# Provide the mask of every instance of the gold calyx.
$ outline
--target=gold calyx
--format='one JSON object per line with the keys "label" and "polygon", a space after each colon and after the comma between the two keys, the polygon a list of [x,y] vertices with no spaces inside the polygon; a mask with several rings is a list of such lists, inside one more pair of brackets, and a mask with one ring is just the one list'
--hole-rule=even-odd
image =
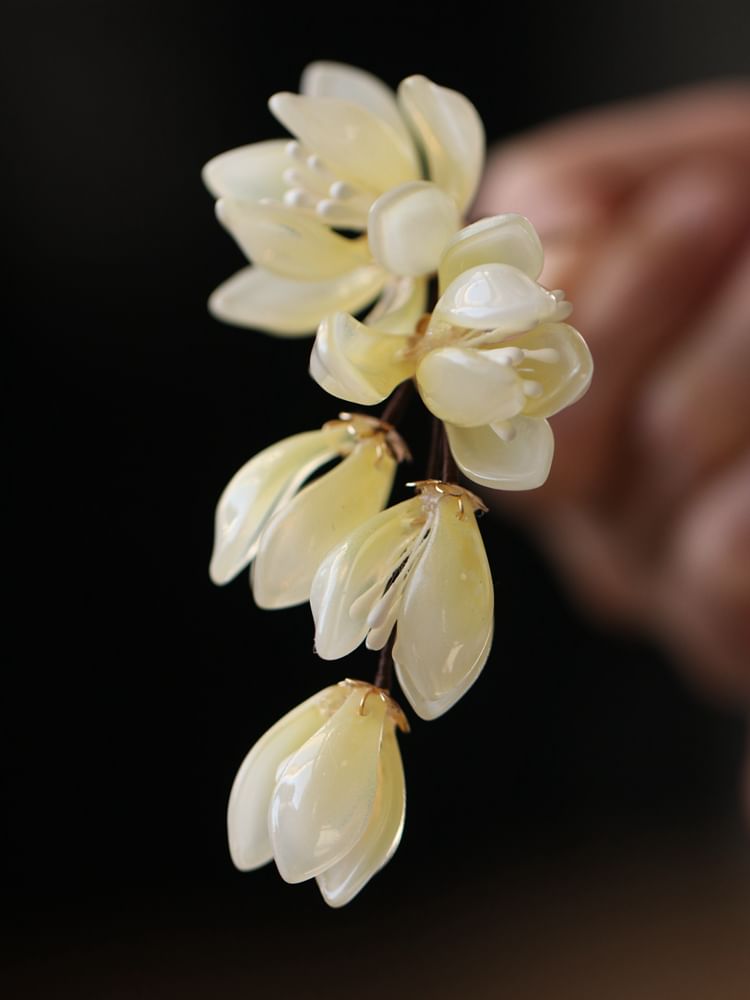
{"label": "gold calyx", "polygon": [[387,691],[368,682],[347,678],[339,683],[339,686],[361,689],[361,697],[358,712],[359,716],[366,716],[366,701],[372,696],[379,698],[386,706],[387,714],[393,723],[404,733],[408,733],[410,729],[408,721],[402,709]]}
{"label": "gold calyx", "polygon": [[396,462],[411,461],[411,454],[406,443],[392,424],[367,414],[358,413],[340,412],[337,420],[331,420],[322,425],[324,429],[342,427],[352,443],[342,446],[342,454],[349,454],[352,445],[362,441],[374,438],[378,439],[376,446],[376,462],[381,461],[386,447]]}
{"label": "gold calyx", "polygon": [[478,511],[487,512],[488,508],[482,500],[474,493],[457,484],[436,479],[426,479],[407,483],[408,487],[414,488],[416,492],[428,499],[439,499],[445,496],[456,499],[460,518],[463,518],[467,501],[472,511]]}

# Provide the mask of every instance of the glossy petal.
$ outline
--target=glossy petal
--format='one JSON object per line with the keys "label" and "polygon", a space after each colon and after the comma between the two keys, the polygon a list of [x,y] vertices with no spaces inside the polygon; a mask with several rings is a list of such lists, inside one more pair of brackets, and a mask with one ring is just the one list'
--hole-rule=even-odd
{"label": "glossy petal", "polygon": [[268,813],[268,823],[274,858],[285,881],[295,883],[316,876],[346,856],[360,840],[371,819],[378,785],[378,764],[386,707],[380,698],[370,696],[361,715],[362,690],[354,689],[339,710],[293,754],[279,775]]}
{"label": "glossy petal", "polygon": [[406,800],[403,767],[393,724],[385,723],[380,756],[380,778],[371,820],[362,836],[351,851],[338,862],[328,868],[317,877],[317,883],[326,902],[333,907],[340,907],[351,901],[372,877],[388,862],[399,845],[404,827]]}
{"label": "glossy petal", "polygon": [[245,254],[257,265],[275,274],[301,281],[318,281],[334,278],[369,263],[370,255],[365,239],[347,239],[338,235],[321,222],[283,204],[263,204],[242,202],[230,199],[222,199],[217,202],[216,210],[219,220],[235,239]]}
{"label": "glossy petal", "polygon": [[425,181],[413,181],[388,191],[375,201],[370,209],[368,223],[368,237],[370,249],[376,261],[392,274],[415,277],[436,271],[443,250],[460,225],[458,210],[455,201],[435,184]]}
{"label": "glossy petal", "polygon": [[281,764],[294,753],[324,724],[330,711],[341,706],[347,695],[345,688],[333,686],[318,693],[288,713],[261,737],[246,756],[234,780],[228,806],[228,832],[230,853],[235,866],[241,870],[249,870],[259,867],[272,859],[272,848],[268,831],[268,810],[276,783],[277,772]]}
{"label": "glossy petal", "polygon": [[358,526],[380,511],[386,503],[392,487],[396,464],[390,453],[373,438],[361,441],[339,465],[307,486],[270,520],[261,536],[252,570],[253,592],[257,605],[269,609],[293,606],[308,600],[314,575],[328,552]]}
{"label": "glossy petal", "polygon": [[509,418],[521,412],[526,401],[520,380],[511,367],[497,360],[494,352],[457,347],[445,347],[432,350],[422,359],[417,369],[417,382],[420,394],[428,409],[440,419],[462,426],[475,426]]}
{"label": "glossy petal", "polygon": [[216,289],[209,300],[209,308],[213,315],[226,322],[284,336],[301,336],[313,333],[324,316],[337,311],[357,312],[375,298],[384,284],[385,276],[380,268],[369,264],[328,281],[304,282],[282,277],[257,267],[247,267],[238,272]]}
{"label": "glossy petal", "polygon": [[202,171],[202,178],[209,191],[217,198],[225,197],[252,202],[265,198],[282,199],[286,189],[283,174],[289,163],[286,153],[287,141],[282,139],[255,143],[236,148],[218,155],[207,162]]}
{"label": "glossy petal", "polygon": [[461,516],[456,498],[444,497],[439,502],[435,520],[421,557],[412,572],[403,595],[393,654],[399,683],[416,713],[423,719],[435,719],[457,702],[479,676],[490,650],[493,627],[493,590],[491,573],[474,514],[467,503]]}
{"label": "glossy petal", "polygon": [[474,267],[489,263],[502,263],[516,267],[532,279],[538,279],[543,265],[543,253],[542,246],[536,231],[528,219],[518,214],[510,213],[480,220],[459,231],[447,245],[439,265],[439,281],[441,289],[446,289],[450,283],[462,273]]}
{"label": "glossy petal", "polygon": [[426,278],[402,278],[389,278],[376,305],[364,319],[366,325],[390,334],[412,334],[426,309],[428,287]]}
{"label": "glossy petal", "polygon": [[353,651],[366,637],[369,627],[367,619],[371,610],[382,594],[394,568],[401,562],[399,554],[405,552],[420,530],[415,521],[422,509],[421,497],[415,497],[383,511],[363,524],[329,552],[317,571],[311,588],[310,603],[316,627],[315,642],[317,655],[326,660],[337,659]]}
{"label": "glossy petal", "polygon": [[[593,362],[588,346],[577,330],[566,324],[549,322],[507,342],[527,351],[545,352],[536,356],[527,356],[518,368],[519,374],[540,384],[543,390],[539,397],[527,399],[523,414],[528,416],[548,417],[577,401],[587,390],[593,374]],[[557,355],[557,361],[539,360],[551,356]]]}
{"label": "glossy petal", "polygon": [[554,450],[553,434],[546,420],[518,415],[510,421],[513,437],[510,441],[503,440],[490,426],[467,428],[446,424],[447,433],[453,455],[461,471],[473,482],[495,489],[510,490],[526,490],[540,487],[548,477]]}
{"label": "glossy petal", "polygon": [[412,143],[385,121],[363,107],[349,101],[336,98],[302,96],[289,93],[278,93],[270,99],[269,106],[276,118],[308,148],[334,167],[337,173],[347,180],[363,185],[368,189],[378,193],[419,176],[416,154]]}
{"label": "glossy petal", "polygon": [[476,109],[462,94],[435,84],[423,76],[412,76],[402,82],[398,91],[399,100],[419,139],[426,155],[429,169],[429,177],[453,198],[463,214],[475,195],[483,167],[485,143],[484,130]]}
{"label": "glossy petal", "polygon": [[530,329],[555,316],[560,311],[560,304],[553,295],[517,268],[503,264],[488,264],[470,269],[454,279],[440,298],[435,309],[435,318],[466,329],[497,330],[499,335],[517,333]]}
{"label": "glossy petal", "polygon": [[327,391],[345,400],[363,405],[372,405],[385,399],[397,385],[414,374],[415,362],[404,357],[411,340],[406,336],[388,335],[364,325],[346,313],[335,313],[320,324],[313,349],[310,367],[311,376]]}
{"label": "glossy petal", "polygon": [[344,432],[328,428],[295,435],[266,448],[247,462],[232,478],[221,495],[216,509],[214,547],[209,572],[214,583],[223,585],[249,564],[254,556],[259,536],[270,515],[288,501],[312,473],[337,453]]}

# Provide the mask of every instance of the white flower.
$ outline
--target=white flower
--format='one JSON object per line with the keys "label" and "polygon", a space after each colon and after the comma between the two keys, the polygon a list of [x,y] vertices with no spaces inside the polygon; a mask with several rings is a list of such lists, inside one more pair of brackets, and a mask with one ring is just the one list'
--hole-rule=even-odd
{"label": "white flower", "polygon": [[560,291],[548,291],[536,281],[542,266],[542,248],[530,222],[517,214],[489,218],[459,231],[441,257],[439,272],[441,295],[433,312],[412,335],[368,327],[343,312],[327,318],[320,325],[311,357],[310,372],[322,387],[337,397],[369,406],[382,400],[404,379],[415,376],[421,397],[433,414],[445,422],[453,455],[464,474],[473,481],[492,488],[529,489],[542,485],[548,474],[555,442],[546,418],[576,401],[588,387],[592,372],[591,354],[579,332],[563,323],[571,308]]}
{"label": "white flower", "polygon": [[[251,582],[256,603],[263,608],[285,608],[308,600],[312,577],[328,550],[352,530],[384,507],[390,494],[397,462],[407,456],[405,445],[390,426],[366,415],[341,414],[340,419],[328,422],[322,429],[294,435],[258,453],[235,474],[222,494],[216,509],[214,549],[210,567],[211,579],[218,584],[226,583],[253,560]],[[336,467],[301,488],[315,471],[337,456],[344,458]]]}
{"label": "white flower", "polygon": [[370,649],[382,649],[396,624],[393,660],[400,685],[417,715],[432,720],[447,711],[477,679],[489,655],[493,631],[493,594],[492,577],[474,511],[484,506],[476,497],[454,485],[429,481],[417,484],[419,495],[384,511],[367,521],[330,551],[316,573],[309,598],[316,625],[316,650],[323,659],[335,659],[347,655],[364,640]]}
{"label": "white flower", "polygon": [[[379,80],[362,70],[336,63],[318,62],[309,65],[302,76],[301,94],[278,93],[269,100],[272,113],[296,137],[294,141],[272,140],[233,149],[212,159],[203,170],[204,183],[218,199],[217,215],[255,265],[237,273],[214,292],[209,306],[219,319],[284,335],[312,333],[325,315],[338,311],[357,312],[383,292],[386,297],[373,321],[396,299],[396,309],[410,302],[408,313],[391,319],[409,333],[424,308],[427,287],[423,276],[435,270],[442,249],[460,225],[460,220],[475,192],[484,161],[484,132],[475,108],[465,97],[417,75],[402,81],[397,96]],[[361,235],[350,240],[336,231],[346,229]],[[426,163],[429,180],[422,178],[421,161]]]}
{"label": "white flower", "polygon": [[394,727],[408,731],[408,724],[397,704],[383,691],[363,682],[347,681],[325,689],[285,715],[252,748],[239,769],[232,788],[228,808],[228,833],[231,858],[239,870],[252,870],[274,859],[282,877],[293,884],[315,877],[325,901],[334,908],[347,904],[391,857],[400,843],[405,817],[405,780]]}

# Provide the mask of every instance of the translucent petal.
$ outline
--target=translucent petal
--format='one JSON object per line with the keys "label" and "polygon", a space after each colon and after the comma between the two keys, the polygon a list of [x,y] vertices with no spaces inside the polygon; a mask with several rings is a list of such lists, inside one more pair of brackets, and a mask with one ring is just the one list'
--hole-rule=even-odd
{"label": "translucent petal", "polygon": [[304,488],[281,510],[272,517],[261,535],[251,575],[254,598],[260,607],[271,609],[293,606],[308,600],[314,575],[328,552],[358,526],[380,511],[386,503],[391,490],[396,466],[395,460],[375,437],[360,442],[340,464]]}
{"label": "translucent petal", "polygon": [[334,278],[370,262],[370,256],[366,239],[347,239],[338,235],[322,223],[284,204],[263,204],[242,202],[230,199],[222,199],[217,202],[216,210],[219,220],[232,235],[248,258],[260,267],[279,275],[301,281],[316,281]]}
{"label": "translucent petal", "polygon": [[281,139],[255,143],[232,149],[213,158],[203,167],[202,178],[209,191],[217,198],[226,197],[247,201],[257,201],[263,198],[282,199],[286,189],[283,174],[289,163],[286,153],[287,140]]}
{"label": "translucent petal", "polygon": [[386,707],[381,699],[371,695],[362,708],[362,690],[355,688],[341,707],[289,760],[279,776],[268,811],[268,823],[274,858],[282,876],[288,882],[299,882],[317,875],[346,856],[356,845],[368,826],[375,802],[378,780],[378,765]]}
{"label": "translucent petal", "polygon": [[460,230],[447,245],[439,265],[439,283],[441,289],[446,289],[453,280],[469,269],[486,263],[501,263],[515,266],[533,280],[538,278],[543,266],[543,252],[541,243],[534,227],[524,216],[510,213],[480,220]]}
{"label": "translucent petal", "polygon": [[389,279],[384,288],[379,300],[364,321],[366,325],[393,334],[412,334],[425,311],[427,300],[428,284],[426,278],[412,278],[403,277]]}
{"label": "translucent petal", "polygon": [[361,184],[370,190],[378,193],[419,176],[416,152],[412,143],[385,121],[363,107],[349,101],[330,97],[311,97],[279,92],[270,99],[269,106],[275,117],[307,147],[331,165],[342,178]]}
{"label": "translucent petal", "polygon": [[460,225],[458,210],[453,199],[434,184],[426,181],[413,181],[388,191],[375,201],[369,210],[368,227],[369,246],[376,261],[392,274],[412,277],[428,274],[436,270],[443,250]]}
{"label": "translucent petal", "polygon": [[394,568],[399,565],[399,553],[407,549],[420,530],[415,521],[422,509],[421,497],[415,497],[383,511],[363,524],[329,552],[317,571],[311,587],[310,602],[316,627],[315,642],[317,655],[326,660],[337,659],[351,652],[365,639],[368,629],[368,615],[382,594]]}
{"label": "translucent petal", "polygon": [[[543,392],[536,398],[528,398],[523,413],[528,416],[548,417],[577,401],[588,388],[593,372],[593,361],[586,342],[573,327],[560,323],[548,323],[507,342],[526,351],[543,353],[526,357],[516,370],[524,377],[539,382]],[[553,361],[547,359],[557,354],[557,360]]]}
{"label": "translucent petal", "polygon": [[392,857],[400,842],[404,826],[406,802],[405,784],[402,761],[393,724],[385,723],[380,756],[380,768],[381,776],[371,819],[365,832],[349,854],[317,876],[317,883],[326,902],[333,907],[340,907],[351,901],[367,883]]}
{"label": "translucent petal", "polygon": [[330,711],[339,707],[348,696],[345,688],[333,686],[318,693],[288,713],[264,734],[247,754],[236,775],[230,795],[227,815],[229,847],[233,863],[241,870],[252,870],[270,861],[273,855],[268,830],[268,810],[275,786],[278,767],[302,746],[325,722]]}
{"label": "translucent petal", "polygon": [[443,420],[462,426],[475,426],[509,418],[521,412],[526,401],[520,379],[509,365],[493,360],[493,352],[459,347],[444,347],[430,351],[420,362],[417,369],[417,384],[422,399],[433,414]]}
{"label": "translucent petal", "polygon": [[249,564],[255,553],[258,538],[270,515],[288,501],[313,472],[336,454],[344,435],[342,430],[324,429],[295,435],[266,448],[247,462],[232,478],[221,495],[216,509],[214,547],[209,572],[214,583],[223,585]]}
{"label": "translucent petal", "polygon": [[429,178],[435,182],[454,199],[463,214],[474,196],[480,179],[484,161],[485,137],[481,120],[474,106],[460,93],[438,86],[423,76],[412,76],[402,81],[398,91],[399,100],[419,139],[427,157]]}
{"label": "translucent petal", "polygon": [[493,628],[493,590],[491,572],[473,511],[466,501],[461,515],[456,497],[440,498],[434,523],[421,557],[411,573],[402,599],[393,654],[399,683],[416,713],[423,719],[434,719],[449,709],[477,679],[489,653]]}
{"label": "translucent petal", "polygon": [[308,65],[303,72],[300,90],[305,96],[340,98],[363,107],[385,121],[408,142],[413,142],[399,111],[395,93],[383,82],[371,74],[359,68],[336,62],[317,61]]}
{"label": "translucent petal", "polygon": [[324,316],[337,311],[357,312],[375,298],[384,284],[385,276],[381,269],[374,265],[368,265],[326,281],[304,282],[282,277],[257,267],[247,267],[238,272],[216,289],[209,300],[209,308],[213,315],[226,322],[285,336],[301,336],[313,333]]}
{"label": "translucent petal", "polygon": [[548,477],[554,450],[554,441],[552,431],[546,420],[532,417],[518,416],[509,421],[514,435],[511,441],[504,441],[490,426],[467,428],[446,424],[447,433],[453,455],[461,471],[473,482],[495,489],[510,490],[526,490],[540,487]]}
{"label": "translucent petal", "polygon": [[516,267],[503,264],[487,264],[470,269],[454,279],[440,298],[435,309],[435,318],[467,329],[497,330],[499,335],[522,332],[556,316],[561,306],[554,296]]}
{"label": "translucent petal", "polygon": [[397,385],[414,374],[415,364],[413,360],[403,358],[411,342],[408,336],[389,335],[366,326],[346,313],[337,313],[328,317],[320,324],[313,348],[310,369],[311,376],[325,389],[340,398],[362,405],[372,405],[385,399]]}

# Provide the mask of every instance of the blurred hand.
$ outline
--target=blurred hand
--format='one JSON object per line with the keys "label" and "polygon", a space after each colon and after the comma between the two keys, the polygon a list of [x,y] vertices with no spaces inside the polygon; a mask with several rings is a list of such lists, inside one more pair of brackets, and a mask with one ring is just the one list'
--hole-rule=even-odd
{"label": "blurred hand", "polygon": [[576,308],[571,321],[587,339],[595,360],[594,381],[583,401],[553,419],[557,445],[550,481],[536,492],[503,495],[499,504],[523,519],[544,544],[583,603],[606,618],[653,634],[713,692],[750,701],[750,87],[726,84],[700,87],[574,116],[502,145],[491,159],[476,209],[477,217],[511,211],[527,215],[539,231],[547,256],[541,280],[549,288],[563,287]]}

